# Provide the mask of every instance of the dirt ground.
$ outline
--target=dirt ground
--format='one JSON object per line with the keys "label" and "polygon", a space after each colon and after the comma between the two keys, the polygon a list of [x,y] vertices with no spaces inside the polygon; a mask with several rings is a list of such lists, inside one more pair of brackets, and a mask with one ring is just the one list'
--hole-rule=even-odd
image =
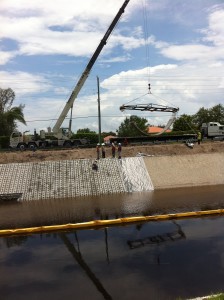
{"label": "dirt ground", "polygon": [[[66,160],[85,159],[96,159],[96,148],[81,149],[83,148],[73,148],[75,149],[55,150],[38,150],[34,152],[30,151],[10,151],[0,152],[0,164],[15,163],[35,162],[48,161]],[[189,148],[183,143],[168,144],[156,145],[143,145],[122,147],[122,157],[135,157],[139,153],[146,155],[160,156],[169,155],[183,155],[187,154],[191,155],[201,153],[209,153],[222,152],[224,155],[224,141],[212,141],[210,142],[204,142],[199,145],[195,143],[193,149]],[[110,147],[106,147],[106,158],[111,158],[112,156]]]}

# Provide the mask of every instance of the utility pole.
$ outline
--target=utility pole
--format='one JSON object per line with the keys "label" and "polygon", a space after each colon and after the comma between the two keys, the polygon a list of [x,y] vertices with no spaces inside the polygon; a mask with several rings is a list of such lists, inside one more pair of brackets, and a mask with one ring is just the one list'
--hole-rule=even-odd
{"label": "utility pole", "polygon": [[99,136],[98,138],[99,144],[101,144],[101,118],[100,103],[100,93],[99,82],[99,78],[97,75],[97,79],[98,95],[98,120]]}

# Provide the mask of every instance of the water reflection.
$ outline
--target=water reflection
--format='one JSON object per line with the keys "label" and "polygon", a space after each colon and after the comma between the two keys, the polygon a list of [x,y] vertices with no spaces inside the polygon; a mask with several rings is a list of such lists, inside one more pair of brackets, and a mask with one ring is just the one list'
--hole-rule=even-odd
{"label": "water reflection", "polygon": [[76,250],[75,246],[74,246],[66,235],[66,234],[63,233],[59,234],[59,235],[65,245],[74,258],[78,263],[81,267],[86,273],[89,278],[93,283],[96,287],[99,292],[103,295],[104,299],[112,299],[112,298],[103,286],[101,282],[96,276],[94,273],[86,263],[81,254],[81,252]]}
{"label": "water reflection", "polygon": [[[157,245],[163,243],[173,241],[171,242],[177,241],[180,239],[186,238],[185,234],[181,228],[181,226],[177,224],[177,222],[176,221],[172,221],[175,226],[176,226],[176,230],[172,231],[173,232],[168,232],[161,234],[154,235],[152,236],[148,236],[140,239],[132,240],[128,240],[127,243],[130,249],[134,249],[148,245],[157,244]],[[141,228],[138,224],[136,227],[139,231],[139,227],[141,230],[142,225],[141,224]]]}
{"label": "water reflection", "polygon": [[149,192],[108,195],[88,197],[78,197],[71,199],[50,199],[4,204],[0,204],[0,229],[16,228],[47,225],[73,223],[90,221],[100,219],[110,219],[133,216],[161,214],[181,212],[224,208],[224,185],[219,186],[197,187],[190,188],[170,189]]}
{"label": "water reflection", "polygon": [[148,208],[151,201],[152,194],[148,192],[143,193],[128,193],[122,194],[85,197],[81,197],[62,199],[51,199],[23,202],[1,206],[0,215],[0,228],[8,228],[25,227],[46,225],[82,222],[100,219],[106,219],[137,215],[142,215]]}
{"label": "water reflection", "polygon": [[74,297],[78,300],[89,299],[93,300],[104,299],[128,300],[133,299],[186,299],[223,291],[224,265],[224,243],[223,239],[224,229],[224,217],[207,217],[203,218],[185,220],[142,223],[96,230],[85,230],[32,235],[17,237],[0,238],[0,267],[1,282],[0,287],[1,299],[24,299],[69,299]]}

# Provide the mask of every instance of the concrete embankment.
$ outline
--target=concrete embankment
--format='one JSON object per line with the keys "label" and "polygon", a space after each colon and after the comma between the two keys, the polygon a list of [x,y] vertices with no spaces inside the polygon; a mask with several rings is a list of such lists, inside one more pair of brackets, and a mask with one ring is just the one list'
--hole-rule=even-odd
{"label": "concrete embankment", "polygon": [[145,157],[144,159],[148,172],[150,176],[155,189],[177,188],[180,187],[203,186],[206,185],[220,185],[224,184],[224,153],[212,153],[210,154],[180,155],[170,156],[163,156]]}
{"label": "concrete embankment", "polygon": [[6,164],[0,165],[0,194],[6,195],[18,193],[22,195],[21,200],[32,200],[62,198],[70,198],[80,196],[86,196],[117,193],[149,191],[155,189],[160,189],[210,185],[220,185],[224,184],[224,157],[223,153],[213,153],[211,154],[203,154],[187,155],[139,157],[125,158],[120,160],[116,159],[100,159],[98,162],[98,171],[93,171],[92,166],[93,160],[89,159],[40,162],[30,163]]}
{"label": "concrete embankment", "polygon": [[153,187],[144,162],[143,158],[139,157],[127,158],[121,160],[115,159],[102,159],[98,161],[98,171],[92,170],[92,166],[93,160],[88,159],[78,160],[28,163],[12,164],[8,164],[0,165],[0,194],[3,194],[0,198],[9,194],[22,194],[21,200],[33,200],[61,198],[70,198],[80,196],[86,196],[117,193],[149,191],[153,189]]}

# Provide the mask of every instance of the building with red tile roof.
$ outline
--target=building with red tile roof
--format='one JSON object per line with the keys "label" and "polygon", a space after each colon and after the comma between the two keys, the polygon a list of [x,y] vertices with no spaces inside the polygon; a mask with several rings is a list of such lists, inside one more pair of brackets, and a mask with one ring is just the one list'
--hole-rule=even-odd
{"label": "building with red tile roof", "polygon": [[110,142],[110,138],[116,137],[111,135],[110,135],[105,137],[104,138],[104,142],[105,144],[109,144]]}

